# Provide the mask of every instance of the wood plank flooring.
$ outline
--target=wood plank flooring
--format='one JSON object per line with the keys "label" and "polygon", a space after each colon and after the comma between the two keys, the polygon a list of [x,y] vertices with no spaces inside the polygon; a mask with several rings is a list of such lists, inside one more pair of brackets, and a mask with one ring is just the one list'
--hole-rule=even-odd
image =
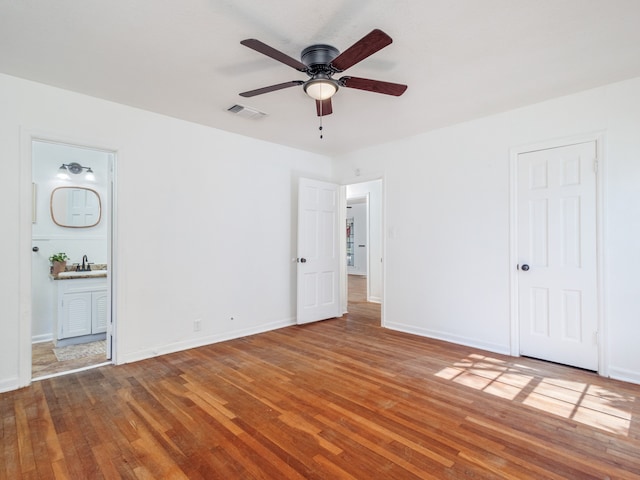
{"label": "wood plank flooring", "polygon": [[366,320],[373,325],[380,326],[381,305],[375,303],[367,302],[367,280],[366,276],[352,275],[348,275],[348,309],[351,316]]}
{"label": "wood plank flooring", "polygon": [[350,314],[337,319],[283,329],[121,366],[109,366],[37,382],[30,387],[0,395],[0,479],[185,479],[640,479],[640,386],[601,378],[592,373],[525,358],[513,358],[379,328],[379,306],[365,302],[350,307]]}

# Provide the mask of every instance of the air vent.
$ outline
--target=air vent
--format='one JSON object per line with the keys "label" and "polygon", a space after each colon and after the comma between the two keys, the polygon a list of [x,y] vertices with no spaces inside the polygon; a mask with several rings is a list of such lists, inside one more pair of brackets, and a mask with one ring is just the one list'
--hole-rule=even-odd
{"label": "air vent", "polygon": [[252,119],[257,119],[262,118],[268,114],[260,111],[253,108],[242,105],[236,104],[226,110],[230,112],[245,118]]}

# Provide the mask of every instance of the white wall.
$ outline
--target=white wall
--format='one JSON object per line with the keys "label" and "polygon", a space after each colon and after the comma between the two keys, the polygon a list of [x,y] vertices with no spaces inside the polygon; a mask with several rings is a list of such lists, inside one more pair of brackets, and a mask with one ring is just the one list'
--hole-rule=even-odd
{"label": "white wall", "polygon": [[[30,300],[27,296],[31,257],[30,232],[21,231],[26,222],[30,230],[30,213],[24,207],[30,200],[30,134],[117,151],[117,215],[115,226],[117,251],[114,266],[117,331],[116,355],[119,362],[127,362],[157,354],[292,324],[295,316],[295,271],[297,180],[300,176],[330,179],[333,165],[328,158],[248,138],[0,74],[0,157],[7,174],[0,176],[0,250],[7,255],[0,276],[0,301],[3,307],[0,329],[0,392],[24,384],[25,356],[20,357],[19,342],[30,341]],[[202,319],[202,331],[194,332],[193,321]]]}
{"label": "white wall", "polygon": [[343,184],[355,181],[354,171],[372,178],[384,176],[386,217],[385,326],[505,353],[510,352],[510,309],[509,212],[510,148],[599,131],[604,132],[604,156],[600,170],[603,180],[604,211],[601,219],[604,233],[605,325],[604,339],[608,358],[608,375],[640,383],[640,355],[636,352],[640,333],[640,292],[637,275],[640,270],[640,93],[640,79],[634,79],[431,132],[379,147],[364,150],[336,159],[337,176]]}
{"label": "white wall", "polygon": [[[3,307],[0,329],[0,391],[20,386],[19,372],[25,370],[18,346],[28,329],[30,302],[24,295],[26,280],[30,280],[31,245],[21,228],[31,217],[26,207],[30,188],[30,159],[23,140],[30,132],[117,151],[116,288],[119,361],[130,361],[159,353],[290,324],[295,314],[295,265],[296,185],[298,176],[335,179],[347,185],[363,178],[384,178],[386,233],[384,318],[386,326],[502,352],[510,351],[509,284],[509,150],[513,147],[596,131],[605,133],[605,157],[600,171],[604,178],[605,317],[609,372],[613,377],[640,382],[640,357],[636,351],[640,332],[640,298],[637,278],[640,262],[640,78],[619,83],[435,131],[331,160],[320,156],[250,139],[0,74],[0,156],[5,174],[0,177],[0,250],[7,254],[0,276],[0,301]],[[193,319],[202,318],[202,332],[193,332]]]}

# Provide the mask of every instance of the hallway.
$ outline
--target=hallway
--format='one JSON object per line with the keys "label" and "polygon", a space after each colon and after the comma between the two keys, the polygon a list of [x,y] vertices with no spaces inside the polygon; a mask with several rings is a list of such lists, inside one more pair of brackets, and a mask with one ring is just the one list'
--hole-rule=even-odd
{"label": "hallway", "polygon": [[381,305],[377,303],[367,302],[367,277],[359,275],[348,275],[348,319],[356,319],[360,321],[366,321],[371,324],[381,326]]}

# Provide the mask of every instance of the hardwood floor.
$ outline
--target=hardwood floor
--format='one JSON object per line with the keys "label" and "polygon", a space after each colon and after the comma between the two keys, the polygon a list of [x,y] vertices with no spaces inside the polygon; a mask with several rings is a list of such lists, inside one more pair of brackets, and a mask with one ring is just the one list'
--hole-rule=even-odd
{"label": "hardwood floor", "polygon": [[120,366],[109,366],[36,382],[30,387],[0,395],[0,479],[43,478],[96,479],[100,478],[289,479],[635,479],[640,478],[640,386],[609,380],[588,372],[524,358],[513,358],[379,328],[379,306],[362,302],[345,317],[283,329]]}
{"label": "hardwood floor", "polygon": [[350,318],[357,319],[377,326],[381,326],[381,308],[380,304],[367,302],[367,280],[366,276],[352,275],[348,275],[348,308]]}

